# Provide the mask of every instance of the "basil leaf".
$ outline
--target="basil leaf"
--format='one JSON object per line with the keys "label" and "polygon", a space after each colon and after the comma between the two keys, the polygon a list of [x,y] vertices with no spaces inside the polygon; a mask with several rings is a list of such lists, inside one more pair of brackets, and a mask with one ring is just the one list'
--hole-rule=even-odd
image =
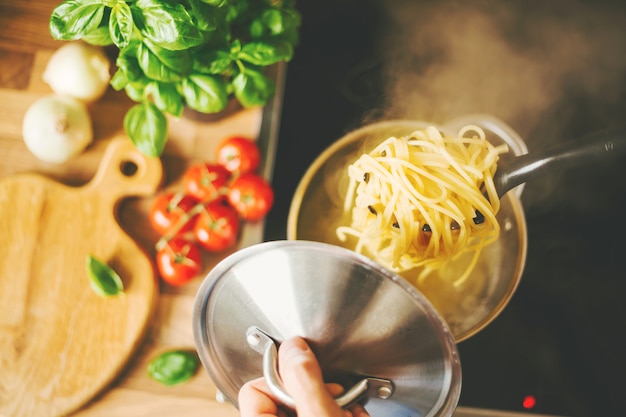
{"label": "basil leaf", "polygon": [[258,71],[248,68],[246,69],[233,78],[232,84],[235,96],[244,107],[264,106],[274,93],[275,87],[273,81]]}
{"label": "basil leaf", "polygon": [[228,100],[228,94],[227,83],[222,77],[202,74],[194,74],[183,80],[182,85],[182,93],[188,106],[193,109],[205,113],[212,113],[221,111],[226,107]]}
{"label": "basil leaf", "polygon": [[202,0],[188,0],[191,7],[191,16],[195,26],[204,31],[212,31],[219,27],[225,17],[226,11],[222,8],[216,7]]}
{"label": "basil leaf", "polygon": [[254,38],[279,37],[285,41],[289,42],[293,46],[297,45],[299,37],[298,30],[301,23],[301,15],[294,9],[282,9],[268,8],[257,18],[250,23],[250,35]]}
{"label": "basil leaf", "polygon": [[149,80],[145,79],[141,79],[134,82],[128,82],[124,87],[124,89],[129,98],[130,98],[134,101],[139,102],[143,102],[145,98],[144,90]]}
{"label": "basil leaf", "polygon": [[128,85],[129,81],[127,76],[126,75],[124,70],[120,68],[118,68],[116,72],[113,75],[110,81],[110,84],[114,90],[119,91],[123,89]]}
{"label": "basil leaf", "polygon": [[199,0],[202,1],[204,3],[218,7],[220,7],[226,4],[228,0]]}
{"label": "basil leaf", "polygon": [[293,55],[293,48],[288,42],[275,39],[271,39],[263,41],[255,41],[244,45],[238,55],[238,58],[255,65],[266,66],[274,64],[281,61],[289,61]]}
{"label": "basil leaf", "polygon": [[145,96],[150,98],[153,103],[162,111],[173,115],[177,117],[181,117],[183,110],[183,101],[181,96],[178,92],[176,86],[172,83],[163,83],[155,81],[151,81],[146,87],[144,91]]}
{"label": "basil leaf", "polygon": [[86,264],[88,275],[92,289],[99,295],[105,297],[116,296],[123,292],[123,282],[117,273],[110,267],[98,259],[91,255],[87,256]]}
{"label": "basil leaf", "polygon": [[234,56],[238,55],[241,51],[242,46],[241,45],[241,41],[238,39],[234,39],[230,45],[230,53],[234,55]]}
{"label": "basil leaf", "polygon": [[151,360],[148,365],[148,373],[150,377],[159,382],[166,385],[173,385],[184,382],[195,375],[200,365],[199,357],[195,351],[179,349],[181,350],[174,350],[163,353]]}
{"label": "basil leaf", "polygon": [[94,45],[103,46],[107,46],[113,44],[113,40],[111,39],[110,32],[108,26],[99,26],[98,28],[90,32],[86,33],[82,36],[82,40],[90,44]]}
{"label": "basil leaf", "polygon": [[226,72],[230,68],[234,61],[232,55],[226,50],[213,50],[195,49],[193,55],[193,68],[194,72],[217,75]]}
{"label": "basil leaf", "polygon": [[124,49],[121,49],[116,60],[116,66],[124,72],[129,82],[132,82],[144,79],[144,74],[140,66],[137,58],[139,42],[133,41],[128,44]]}
{"label": "basil leaf", "polygon": [[166,82],[173,82],[181,80],[190,73],[192,66],[191,54],[188,50],[174,51],[168,50],[145,40],[138,46],[138,62],[145,75],[154,80]]}
{"label": "basil leaf", "polygon": [[117,1],[111,11],[109,22],[109,29],[110,35],[113,41],[118,48],[122,49],[126,47],[130,41],[133,33],[134,27],[133,19],[130,7],[123,1]]}
{"label": "basil leaf", "polygon": [[172,50],[181,50],[202,44],[205,40],[205,37],[201,30],[196,27],[193,19],[182,3],[171,0],[138,0],[134,5],[138,13],[139,20],[136,23],[142,35],[161,47]]}
{"label": "basil leaf", "polygon": [[151,157],[157,157],[163,152],[167,138],[167,120],[163,113],[153,104],[147,101],[145,101],[130,108],[126,114],[124,120],[124,127],[126,132],[136,147],[144,154]]}
{"label": "basil leaf", "polygon": [[269,33],[274,35],[282,33],[284,29],[283,15],[280,10],[272,8],[264,10],[260,17],[254,20],[253,25],[253,35],[260,36],[264,35],[269,32]]}
{"label": "basil leaf", "polygon": [[74,40],[79,39],[84,35],[98,29],[103,18],[104,14],[105,6],[93,0],[68,0],[58,5],[53,11],[50,18],[49,25],[50,32],[53,38],[57,40]]}
{"label": "basil leaf", "polygon": [[167,138],[167,119],[164,113],[180,116],[184,105],[201,112],[214,113],[223,110],[233,95],[246,107],[264,105],[274,93],[275,87],[272,81],[261,72],[263,67],[292,59],[297,41],[301,16],[294,8],[295,0],[61,0],[50,16],[49,29],[55,39],[70,40],[82,39],[96,45],[114,45],[120,50],[116,61],[117,69],[110,82],[115,90],[124,90],[131,99],[140,103],[130,108],[124,119],[124,128],[139,150],[150,156],[157,156],[163,152]]}

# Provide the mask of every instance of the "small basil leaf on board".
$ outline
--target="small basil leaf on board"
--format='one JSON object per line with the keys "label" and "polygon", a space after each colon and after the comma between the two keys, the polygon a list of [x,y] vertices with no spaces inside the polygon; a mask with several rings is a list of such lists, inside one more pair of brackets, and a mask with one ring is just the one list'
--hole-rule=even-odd
{"label": "small basil leaf on board", "polygon": [[124,290],[122,281],[118,274],[110,267],[92,255],[87,256],[86,264],[88,275],[92,289],[99,295],[105,297],[115,296],[121,294]]}
{"label": "small basil leaf on board", "polygon": [[195,375],[199,367],[200,363],[197,353],[191,350],[178,349],[165,352],[151,360],[148,366],[148,373],[150,377],[159,382],[166,385],[174,385],[186,381]]}
{"label": "small basil leaf on board", "polygon": [[145,101],[131,107],[126,114],[124,120],[124,127],[126,132],[136,147],[144,154],[151,157],[157,157],[163,152],[167,138],[167,120],[164,114],[151,102]]}

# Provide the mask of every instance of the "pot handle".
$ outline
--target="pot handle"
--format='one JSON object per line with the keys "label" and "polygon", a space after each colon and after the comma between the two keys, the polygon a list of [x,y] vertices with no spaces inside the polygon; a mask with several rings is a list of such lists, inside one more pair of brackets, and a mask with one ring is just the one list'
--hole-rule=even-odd
{"label": "pot handle", "polygon": [[[247,332],[246,339],[249,345],[255,350],[263,355],[263,375],[270,391],[277,399],[290,408],[295,409],[295,403],[291,396],[287,393],[278,372],[277,361],[277,347],[275,342],[267,333],[256,327],[250,327]],[[364,396],[374,396],[380,399],[387,399],[392,396],[394,388],[393,384],[390,380],[379,378],[369,377],[365,377],[334,400],[340,408],[344,408],[348,407]]]}

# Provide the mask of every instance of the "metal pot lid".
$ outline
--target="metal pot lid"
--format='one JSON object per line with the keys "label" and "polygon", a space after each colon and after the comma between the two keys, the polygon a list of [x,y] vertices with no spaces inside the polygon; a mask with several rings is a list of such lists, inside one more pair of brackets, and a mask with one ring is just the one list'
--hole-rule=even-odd
{"label": "metal pot lid", "polygon": [[461,367],[454,339],[446,324],[425,297],[403,279],[366,257],[344,248],[319,242],[297,241],[272,241],[247,247],[225,258],[206,276],[196,296],[193,315],[193,328],[196,347],[203,365],[224,397],[236,406],[239,389],[249,380],[265,376],[276,395],[288,402],[289,398],[282,388],[275,364],[276,347],[284,340],[297,335],[305,338],[319,359],[326,381],[341,383],[349,393],[336,400],[343,407],[357,399],[373,417],[392,417],[451,416],[458,402],[461,384]]}

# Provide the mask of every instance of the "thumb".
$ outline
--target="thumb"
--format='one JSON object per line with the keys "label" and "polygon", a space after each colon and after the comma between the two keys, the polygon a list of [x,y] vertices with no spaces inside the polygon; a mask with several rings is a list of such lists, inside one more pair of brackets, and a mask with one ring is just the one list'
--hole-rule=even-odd
{"label": "thumb", "polygon": [[301,338],[293,338],[285,341],[279,346],[278,359],[281,377],[286,390],[296,403],[296,410],[298,417],[344,417],[344,413],[331,396],[326,387],[319,364],[312,351],[305,341]]}

